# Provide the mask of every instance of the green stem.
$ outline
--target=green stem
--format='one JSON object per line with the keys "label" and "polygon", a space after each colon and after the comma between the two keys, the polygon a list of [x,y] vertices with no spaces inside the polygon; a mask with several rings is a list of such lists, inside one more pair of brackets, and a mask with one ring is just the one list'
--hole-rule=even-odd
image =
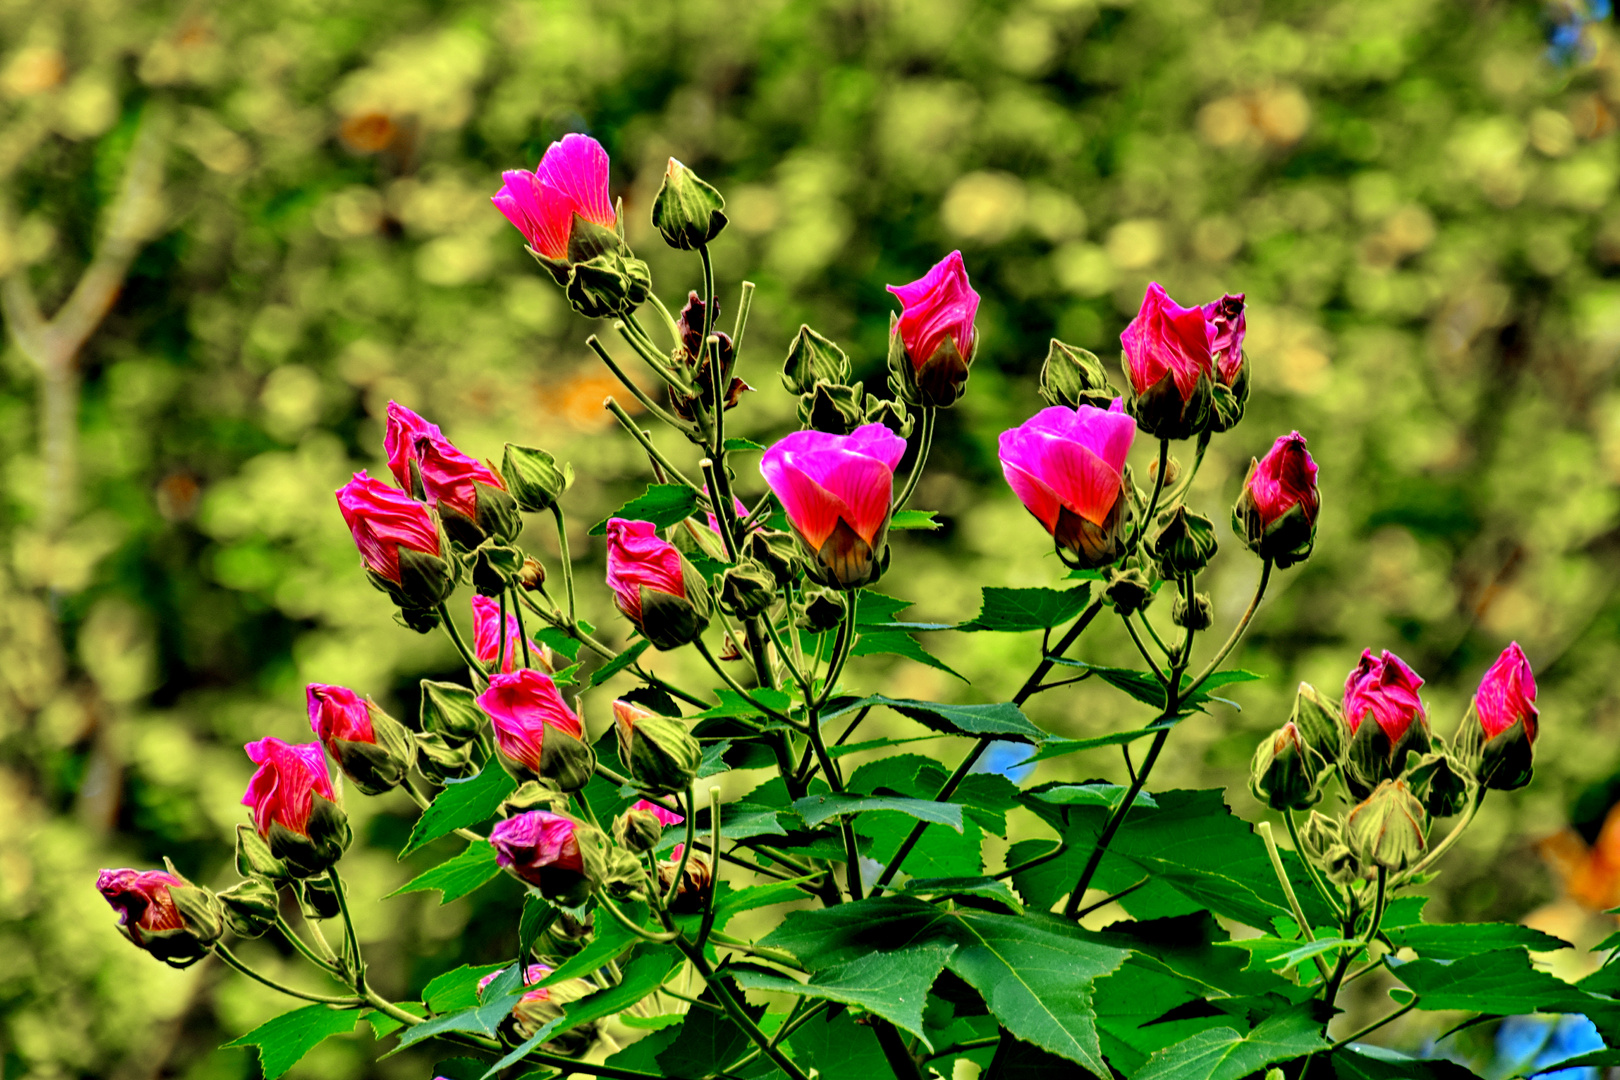
{"label": "green stem", "polygon": [[[681,339],[680,329],[676,319],[656,293],[649,293],[648,300],[659,313],[671,338],[672,348],[680,343]],[[638,317],[632,312],[627,319],[647,340],[651,340],[650,335],[640,323]]]}
{"label": "green stem", "polygon": [[[528,636],[520,603],[514,603],[512,606],[517,625],[525,669],[534,667]],[[511,586],[509,590],[515,598],[518,593],[518,586]],[[503,633],[505,621],[503,614]]]}
{"label": "green stem", "polygon": [[441,602],[437,609],[443,626],[454,645],[466,663],[476,682],[487,684],[488,680],[487,671],[471,649],[467,646],[449,612],[446,603]]}
{"label": "green stem", "polygon": [[1439,859],[1456,841],[1467,828],[1476,814],[1483,800],[1486,788],[1480,785],[1461,818],[1446,837],[1438,844],[1417,864],[1398,875],[1395,882],[1397,886],[1406,883],[1425,871]]}
{"label": "green stem", "polygon": [[1095,911],[1120,900],[1144,887],[1152,881],[1151,877],[1146,877],[1123,889],[1122,889],[1078,910],[1075,916],[1076,921]]}
{"label": "green stem", "polygon": [[647,412],[675,430],[683,432],[689,430],[689,426],[656,404],[650,396],[646,394],[614,360],[594,334],[586,340],[587,346],[591,348]]}
{"label": "green stem", "polygon": [[349,1008],[356,1008],[366,1003],[363,998],[356,997],[340,997],[312,994],[289,987],[263,975],[240,960],[222,943],[216,942],[212,947],[215,954],[227,965],[268,987],[286,995],[313,1002]]}
{"label": "green stem", "polygon": [[1054,849],[1042,855],[1031,858],[1008,867],[992,876],[996,880],[1002,880],[1057,859],[1068,851],[1068,844],[1059,841]]}
{"label": "green stem", "polygon": [[[1261,822],[1256,828],[1264,843],[1275,873],[1306,943],[1315,943],[1315,938],[1310,923],[1304,913],[1288,875],[1273,835],[1270,822]],[[1330,968],[1319,953],[1313,958],[1324,980],[1330,976]]]}
{"label": "green stem", "polygon": [[1168,463],[1169,440],[1161,439],[1154,488],[1142,520],[1132,535],[1129,545],[1129,550],[1134,552],[1152,524],[1164,486],[1164,481]]}
{"label": "green stem", "polygon": [[732,514],[722,510],[722,505],[727,501],[723,493],[727,490],[720,484],[714,460],[705,456],[699,463],[699,467],[705,478],[707,491],[714,510],[716,521],[720,526],[720,536],[725,550],[726,560],[735,564],[738,560],[738,540],[733,534],[732,519],[735,507],[731,507]]}
{"label": "green stem", "polygon": [[756,287],[753,282],[744,280],[741,284],[739,296],[739,305],[732,336],[733,358],[739,357],[741,352],[744,334],[747,324],[753,298]]}
{"label": "green stem", "polygon": [[574,576],[571,555],[564,513],[559,503],[554,501],[551,508],[554,516],[559,545],[559,566],[564,579],[569,624],[578,624]]}
{"label": "green stem", "polygon": [[701,488],[671,463],[668,459],[652,442],[649,436],[641,429],[616,400],[610,396],[605,399],[605,406],[633,438],[641,445],[643,449],[667,474],[697,493],[701,493]]}
{"label": "green stem", "polygon": [[896,512],[905,508],[920,479],[930,452],[935,433],[937,408],[925,405],[922,409],[922,424],[919,438],[917,454],[904,487],[893,503]]}
{"label": "green stem", "polygon": [[804,970],[802,963],[794,956],[784,951],[761,946],[718,931],[711,931],[709,936],[711,940],[730,949],[749,953],[771,961],[785,967],[800,971]]}
{"label": "green stem", "polygon": [[701,949],[679,938],[675,942],[713,992],[716,999],[737,1026],[792,1080],[809,1080],[807,1074],[777,1046],[776,1047],[736,1000],[722,979],[718,978]]}
{"label": "green stem", "polygon": [[508,590],[503,588],[500,596],[499,609],[498,648],[496,654],[495,665],[497,672],[504,672],[507,664],[507,622]]}
{"label": "green stem", "polygon": [[[1171,728],[1164,728],[1156,734],[1139,770],[1118,805],[1109,817],[1065,906],[1065,916],[1071,919],[1077,918],[1084,897],[1107,849],[1144,785],[1165,744]],[[1175,708],[1173,704],[1164,715],[1174,715]],[[1175,697],[1172,689],[1166,692]]]}
{"label": "green stem", "polygon": [[1262,566],[1262,574],[1253,597],[1246,611],[1221,648],[1206,666],[1183,692],[1182,697],[1190,697],[1219,667],[1240,640],[1253,618],[1268,586],[1274,564],[1270,558],[1264,558]]}
{"label": "green stem", "polygon": [[597,892],[596,897],[599,904],[622,926],[636,936],[651,943],[666,944],[675,940],[681,936],[678,931],[658,932],[649,930],[632,921],[605,893]]}
{"label": "green stem", "polygon": [[1339,917],[1343,917],[1343,906],[1338,897],[1334,896],[1305,852],[1297,827],[1292,809],[1283,809],[1283,817],[1295,851],[1300,857],[1317,892]]}
{"label": "green stem", "polygon": [[1186,494],[1199,470],[1211,440],[1211,434],[1207,429],[1198,436],[1193,464],[1184,477],[1178,479],[1174,487],[1165,497],[1166,505],[1172,506]]}
{"label": "green stem", "polygon": [[856,637],[856,629],[859,591],[851,591],[848,595],[848,601],[844,618],[840,625],[828,671],[822,687],[822,691],[816,701],[816,705],[824,704],[831,695],[849,655]]}
{"label": "green stem", "polygon": [[357,937],[343,884],[335,866],[328,868],[327,875],[336,896],[344,925],[346,946],[352,959],[357,991],[364,985],[364,966]]}
{"label": "green stem", "polygon": [[[667,908],[678,892],[695,840],[695,785],[688,788],[685,812],[686,837],[681,857],[676,868],[676,872],[667,892],[662,899],[662,905]],[[654,883],[656,889],[656,879]]]}
{"label": "green stem", "polygon": [[1327,1053],[1336,1051],[1360,1039],[1397,1019],[1418,1007],[1418,1000],[1415,996],[1412,1001],[1382,1018],[1368,1025],[1351,1035],[1334,1043]]}
{"label": "green stem", "polygon": [[899,1030],[892,1023],[873,1016],[873,1030],[877,1037],[881,1049],[897,1080],[923,1080],[923,1074],[917,1062],[911,1055]]}
{"label": "green stem", "polygon": [[1146,647],[1136,629],[1131,615],[1122,615],[1122,621],[1131,639],[1159,683],[1168,691],[1170,685],[1166,676]]}
{"label": "green stem", "polygon": [[321,956],[302,939],[278,912],[275,921],[276,927],[287,941],[302,955],[308,960],[331,975],[338,976],[340,972],[335,962],[335,957],[329,960]]}
{"label": "green stem", "polygon": [[727,673],[702,639],[698,637],[692,644],[699,653],[726,684],[732,690],[768,716],[788,724],[798,730],[803,730],[799,723],[779,711],[758,701],[728,672]]}
{"label": "green stem", "polygon": [[705,894],[703,911],[695,947],[701,953],[713,928],[715,913],[714,907],[716,890],[714,883],[718,881],[718,864],[721,851],[722,833],[720,788],[716,786],[709,789],[709,804],[711,820],[710,853],[714,861],[710,888]]}

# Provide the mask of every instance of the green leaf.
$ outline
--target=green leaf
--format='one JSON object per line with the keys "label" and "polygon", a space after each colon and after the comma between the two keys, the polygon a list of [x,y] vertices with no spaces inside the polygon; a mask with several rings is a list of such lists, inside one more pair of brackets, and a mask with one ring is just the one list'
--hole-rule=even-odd
{"label": "green leaf", "polygon": [[[594,926],[594,933],[589,943],[582,949],[558,965],[555,970],[535,985],[541,987],[549,987],[567,979],[590,974],[628,951],[642,940],[618,921],[599,911]],[[645,906],[637,903],[626,903],[621,907],[635,923],[645,925]]]}
{"label": "green leaf", "polygon": [[[807,894],[793,883],[785,881],[746,887],[715,901],[715,924],[722,928],[730,918],[743,912],[777,904],[804,900]],[[807,875],[794,881],[805,882],[817,879],[820,875]]]}
{"label": "green leaf", "polygon": [[1527,952],[1521,948],[1470,955],[1453,961],[1418,959],[1403,963],[1391,959],[1388,970],[1419,996],[1418,1008],[1425,1010],[1464,1010],[1505,1015],[1538,1012],[1583,1012],[1608,1002],[1533,966]]}
{"label": "green leaf", "polygon": [[477,984],[480,979],[489,974],[507,968],[508,963],[477,966],[464,965],[436,977],[427,984],[422,993],[422,1000],[433,1013],[444,1014],[457,1011],[474,1005],[478,1002]]}
{"label": "green leaf", "polygon": [[591,687],[599,686],[635,663],[651,644],[647,639],[638,639],[591,674],[589,681]]}
{"label": "green leaf", "polygon": [[681,954],[671,946],[650,946],[649,950],[636,957],[623,971],[620,983],[600,991],[567,1006],[563,1024],[552,1034],[560,1035],[592,1021],[616,1014],[638,1003],[659,987],[672,970],[682,961]]}
{"label": "green leaf", "polygon": [[419,818],[400,857],[405,857],[434,840],[450,834],[456,829],[478,824],[493,816],[499,806],[515,789],[515,783],[499,762],[491,760],[478,776],[463,780],[449,780],[431,805]]}
{"label": "green leaf", "polygon": [[[360,1019],[369,1023],[373,1030],[373,1034],[376,1039],[386,1038],[404,1026],[404,1022],[386,1013],[373,1009],[362,1010]],[[395,1006],[418,1017],[427,1016],[427,1009],[419,1002],[396,1002]]]}
{"label": "green leaf", "polygon": [[[1112,810],[1121,802],[1128,789],[1120,785],[1104,783],[1070,784],[1061,783],[1030,790],[1025,796],[1053,805],[1096,806]],[[1133,807],[1156,809],[1158,805],[1150,793],[1140,790],[1133,803]]]}
{"label": "green leaf", "polygon": [[[721,832],[723,840],[736,841],[764,835],[777,836],[788,835],[779,820],[780,809],[744,802],[723,805],[721,811]],[[684,832],[670,829],[655,848],[655,852],[662,852],[671,848],[684,837]],[[695,829],[701,835],[709,836],[709,807],[700,807],[696,819]]]}
{"label": "green leaf", "polygon": [[1477,1075],[1463,1066],[1447,1060],[1410,1058],[1395,1051],[1367,1045],[1340,1048],[1330,1058],[1337,1080],[1478,1080]]}
{"label": "green leaf", "polygon": [[916,742],[929,741],[942,737],[939,735],[926,735],[907,738],[878,738],[828,747],[829,757],[837,758],[869,750],[905,745]]}
{"label": "green leaf", "polygon": [[860,797],[841,795],[813,795],[797,801],[792,805],[809,826],[814,827],[835,816],[878,811],[892,811],[902,813],[919,820],[951,826],[958,833],[962,832],[962,809],[960,805],[916,798]]}
{"label": "green leaf", "polygon": [[1436,960],[1453,960],[1476,954],[1518,948],[1524,948],[1537,952],[1553,951],[1572,947],[1569,943],[1543,932],[1515,924],[1485,923],[1481,924],[1422,924],[1392,928],[1386,932],[1396,948],[1409,947],[1423,957]]}
{"label": "green leaf", "polygon": [[856,1023],[851,1013],[846,1010],[833,1017],[827,1011],[816,1015],[797,1029],[786,1041],[796,1061],[813,1066],[825,1080],[887,1076],[892,1074],[877,1038],[870,1025]]}
{"label": "green leaf", "polygon": [[1028,720],[1018,707],[1010,703],[961,705],[892,698],[881,695],[873,695],[847,704],[822,718],[828,720],[873,705],[886,706],[936,731],[981,737],[998,738],[1039,743],[1049,737]]}
{"label": "green leaf", "polygon": [[762,451],[766,449],[763,445],[748,439],[736,437],[727,437],[723,443],[723,448],[728,451]]}
{"label": "green leaf", "polygon": [[[454,1032],[470,1032],[491,1036],[521,998],[523,991],[517,984],[517,972],[513,970],[490,984],[479,1005],[432,1018],[405,1031],[390,1055],[433,1036]],[[511,991],[503,987],[517,987]]]}
{"label": "green leaf", "polygon": [[789,951],[814,971],[849,962],[871,953],[891,952],[937,941],[956,945],[945,966],[976,989],[1002,1025],[1018,1037],[1106,1076],[1091,1006],[1092,981],[1118,968],[1128,952],[1097,943],[1092,935],[1069,922],[1042,914],[1014,916],[968,908],[945,911],[910,897],[882,897],[811,912],[793,912],[761,943]]}
{"label": "green leaf", "polygon": [[1088,585],[1068,590],[1058,590],[1043,588],[1010,588],[988,587],[983,589],[980,613],[975,618],[958,626],[963,631],[1019,632],[1057,627],[1078,616],[1090,601],[1090,589]]}
{"label": "green leaf", "polygon": [[[1133,954],[1117,971],[1096,981],[1094,1003],[1103,1049],[1110,1064],[1128,1076],[1137,1072],[1152,1054],[1201,1031],[1231,1023],[1231,1018],[1215,1009],[1197,1010],[1200,1014],[1189,1016],[1187,1007],[1200,1000],[1200,988],[1145,957]],[[1165,1018],[1175,1010],[1175,1018]]]}
{"label": "green leaf", "polygon": [[1095,737],[1076,739],[1049,736],[1032,757],[1025,760],[1027,764],[1111,745],[1123,745],[1174,727],[1180,722],[1180,717],[1152,721],[1146,726]]}
{"label": "green leaf", "polygon": [[558,1017],[546,1023],[529,1038],[492,1064],[479,1076],[478,1080],[488,1080],[525,1057],[542,1043],[552,1037],[557,1027],[563,1023],[564,1017]]}
{"label": "green leaf", "polygon": [[436,889],[442,892],[441,906],[471,893],[501,873],[493,846],[486,842],[472,843],[461,853],[416,877],[384,898],[412,892]]}
{"label": "green leaf", "polygon": [[528,956],[539,938],[552,924],[560,913],[558,909],[544,898],[530,891],[525,897],[519,923],[519,942],[517,956]]}
{"label": "green leaf", "polygon": [[[677,1036],[668,1047],[657,1055],[658,1076],[705,1076],[717,1073],[742,1056],[753,1044],[740,1025],[726,1012],[719,1009],[718,1000],[711,989],[706,988],[699,999],[711,1008],[692,1008]],[[757,1024],[765,1012],[765,1006],[750,1006],[745,1001],[742,1005],[745,1014]]]}
{"label": "green leaf", "polygon": [[698,501],[696,493],[684,485],[653,484],[649,486],[645,493],[620,507],[589,530],[591,536],[605,536],[607,520],[614,518],[636,521],[649,521],[661,529],[676,524],[693,514],[697,510]]}
{"label": "green leaf", "polygon": [[1228,946],[1249,952],[1251,957],[1249,968],[1255,970],[1268,969],[1281,971],[1317,956],[1351,947],[1358,951],[1362,946],[1360,941],[1339,936],[1319,936],[1312,942],[1268,936],[1261,936],[1230,942]]}
{"label": "green leaf", "polygon": [[1323,1033],[1324,1024],[1314,1016],[1314,1002],[1308,1002],[1271,1016],[1245,1035],[1229,1027],[1218,1027],[1201,1032],[1152,1055],[1133,1080],[1239,1080],[1269,1065],[1290,1060],[1332,1045]]}
{"label": "green leaf", "polygon": [[725,760],[725,755],[733,746],[732,741],[723,739],[703,746],[703,754],[696,776],[697,780],[728,771],[730,767]]}
{"label": "green leaf", "polygon": [[359,1017],[356,1010],[337,1010],[321,1004],[313,1004],[278,1016],[239,1038],[223,1045],[228,1048],[253,1046],[257,1048],[265,1080],[277,1080],[317,1045],[330,1036],[352,1032]]}
{"label": "green leaf", "polygon": [[687,720],[699,720],[763,715],[761,708],[755,702],[777,711],[785,713],[793,706],[793,698],[785,692],[761,687],[757,687],[749,691],[750,698],[729,689],[720,688],[713,691],[721,703],[703,711],[685,716]]}
{"label": "green leaf", "polygon": [[936,511],[912,510],[901,510],[892,515],[889,528],[896,530],[937,530],[942,526],[935,518]]}
{"label": "green leaf", "polygon": [[952,896],[976,896],[1000,902],[1016,912],[1022,911],[1023,905],[1006,881],[984,876],[970,877],[911,878],[890,891],[900,894],[941,897]]}
{"label": "green leaf", "polygon": [[898,631],[862,629],[850,651],[850,656],[897,655],[918,662],[956,677],[964,682],[968,680],[922,647],[909,633]]}
{"label": "green leaf", "polygon": [[530,635],[535,641],[548,647],[572,661],[577,660],[581,642],[561,629],[549,626],[543,626]]}
{"label": "green leaf", "polygon": [[956,946],[943,941],[886,953],[874,953],[843,964],[822,968],[803,983],[776,973],[744,967],[733,972],[738,985],[745,989],[770,991],[829,1000],[866,1009],[921,1038],[930,1051],[934,1049],[924,1035],[922,1011],[930,988]]}

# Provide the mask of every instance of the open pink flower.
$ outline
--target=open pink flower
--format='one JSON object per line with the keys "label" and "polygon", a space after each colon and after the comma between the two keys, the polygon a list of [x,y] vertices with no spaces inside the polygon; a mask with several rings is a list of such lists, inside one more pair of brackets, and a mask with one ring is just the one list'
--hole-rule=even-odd
{"label": "open pink flower", "polygon": [[1314,527],[1320,509],[1320,497],[1317,485],[1317,467],[1307,451],[1305,438],[1296,431],[1277,439],[1270,451],[1260,460],[1248,479],[1247,489],[1259,516],[1260,527],[1268,528],[1296,506],[1300,507],[1307,524]]}
{"label": "open pink flower", "polygon": [[685,820],[683,816],[646,799],[641,799],[632,806],[631,810],[648,812],[654,815],[664,827],[683,824]]}
{"label": "open pink flower", "polygon": [[608,229],[615,228],[616,218],[609,193],[609,157],[597,140],[575,132],[550,145],[535,171],[514,170],[503,172],[503,186],[490,200],[525,237],[532,248],[551,260],[567,259],[574,215]]}
{"label": "open pink flower", "polygon": [[1486,740],[1493,739],[1522,719],[1526,738],[1533,743],[1538,733],[1538,710],[1535,704],[1537,689],[1534,675],[1528,660],[1518,642],[1512,642],[1501,654],[1484,676],[1474,698],[1477,715]]}
{"label": "open pink flower", "polygon": [[965,360],[972,357],[975,332],[974,322],[981,297],[970,285],[960,251],[953,251],[928,271],[922,278],[906,285],[885,287],[903,304],[898,326],[900,336],[914,370],[919,369],[930,359],[947,336],[955,342],[959,355]]}
{"label": "open pink flower", "polygon": [[536,810],[517,815],[495,825],[488,839],[497,852],[497,864],[530,884],[541,884],[540,872],[551,869],[584,873],[584,864],[576,834],[580,824],[567,816]]}
{"label": "open pink flower", "polygon": [[438,527],[429,509],[406,494],[360,472],[336,494],[340,509],[368,570],[397,585],[401,583],[400,548],[437,557],[441,555]]}
{"label": "open pink flower", "polygon": [[1246,330],[1245,294],[1224,294],[1221,300],[1203,305],[1201,310],[1210,328],[1210,348],[1220,382],[1228,386],[1234,384],[1243,362],[1242,347]]}
{"label": "open pink flower", "polygon": [[765,451],[759,469],[780,501],[795,531],[813,550],[821,547],[842,521],[860,538],[873,544],[888,523],[893,495],[893,474],[905,452],[906,442],[881,423],[862,425],[846,436],[805,430],[789,434]]}
{"label": "open pink flower", "polygon": [[[474,619],[475,653],[478,659],[485,663],[493,662],[500,647],[500,603],[495,599],[475,594],[471,601]],[[509,613],[506,618],[506,654],[501,658],[500,671],[511,672],[516,665],[516,658],[521,655],[519,620],[515,613]],[[531,659],[544,667],[543,658],[550,654],[531,638],[528,643]]]}
{"label": "open pink flower", "polygon": [[1054,535],[1058,532],[1060,515],[1064,509],[1097,526],[1104,525],[1122,494],[1122,471],[1136,432],[1136,422],[1124,413],[1119,399],[1107,411],[1086,404],[1073,409],[1058,405],[1041,410],[1019,427],[1001,433],[998,452],[1005,478],[1029,511]]}
{"label": "open pink flower", "polygon": [[259,767],[251,779],[242,803],[251,809],[256,829],[261,836],[268,838],[273,824],[279,824],[299,836],[309,836],[309,823],[315,795],[335,802],[335,795],[320,742],[290,744],[272,736],[245,745],[246,754]]}
{"label": "open pink flower", "polygon": [[1414,721],[1427,721],[1419,691],[1425,681],[1396,655],[1386,649],[1376,658],[1371,650],[1364,650],[1360,662],[1346,680],[1343,713],[1353,735],[1368,715],[1372,716],[1393,745],[1398,743]]}
{"label": "open pink flower", "polygon": [[658,536],[656,526],[649,522],[612,518],[607,525],[607,583],[614,593],[616,606],[638,628],[643,622],[641,589],[645,588],[687,600],[680,555],[675,547]]}
{"label": "open pink flower", "polygon": [[1175,303],[1158,283],[1149,285],[1140,310],[1121,335],[1126,369],[1136,393],[1141,395],[1157,384],[1168,374],[1173,380],[1183,403],[1193,398],[1200,376],[1213,380],[1215,376],[1212,355],[1214,328],[1206,319],[1204,309],[1197,307],[1185,308]]}
{"label": "open pink flower", "polygon": [[[351,690],[338,686],[311,683],[306,686],[306,700],[308,715],[312,729],[322,743],[328,747],[335,740],[374,744],[376,739],[371,720],[369,703]],[[333,756],[339,757],[334,749]]]}
{"label": "open pink flower", "polygon": [[492,675],[489,686],[477,699],[478,704],[491,717],[497,746],[504,757],[536,773],[540,771],[544,741],[548,730],[555,729],[575,739],[584,739],[583,727],[578,717],[566,704],[551,677],[534,669],[519,669],[515,672]]}
{"label": "open pink flower", "polygon": [[169,888],[186,885],[181,879],[167,872],[155,870],[141,871],[126,869],[102,869],[97,880],[97,888],[110,905],[120,913],[120,924],[137,945],[143,945],[143,933],[181,929],[185,922],[171,898]]}

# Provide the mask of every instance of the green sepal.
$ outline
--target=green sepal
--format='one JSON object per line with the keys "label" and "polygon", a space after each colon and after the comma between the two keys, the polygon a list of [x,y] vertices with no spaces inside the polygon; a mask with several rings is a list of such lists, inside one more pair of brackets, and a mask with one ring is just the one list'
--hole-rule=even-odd
{"label": "green sepal", "polygon": [[313,792],[311,810],[307,823],[309,835],[299,835],[278,822],[272,822],[267,839],[271,853],[286,864],[289,874],[294,877],[305,878],[324,873],[339,860],[352,841],[352,832],[345,812],[335,803]]}
{"label": "green sepal", "polygon": [[1344,754],[1344,741],[1348,728],[1337,706],[1323,696],[1310,683],[1300,682],[1290,719],[1296,726],[1308,745],[1329,763],[1339,762]]}
{"label": "green sepal", "polygon": [[1251,763],[1250,788],[1255,797],[1274,810],[1305,810],[1315,805],[1321,797],[1320,781],[1327,764],[1308,744],[1294,725],[1289,723],[1262,740]]}
{"label": "green sepal", "polygon": [[816,582],[830,588],[851,591],[875,583],[887,568],[889,552],[886,541],[888,522],[887,518],[869,545],[841,516],[832,532],[819,548],[810,553],[808,543],[803,546],[811,556],[807,561],[807,575]]}
{"label": "green sepal", "polygon": [[1468,803],[1477,789],[1477,781],[1458,760],[1441,749],[1416,757],[1404,771],[1403,777],[1432,817],[1448,817],[1459,813]]}
{"label": "green sepal", "polygon": [[791,584],[803,577],[805,568],[793,536],[789,533],[765,529],[761,529],[750,534],[744,545],[745,555],[767,571],[778,588]]}
{"label": "green sepal", "polygon": [[1376,866],[1396,873],[1419,861],[1427,850],[1428,818],[1422,805],[1403,780],[1385,780],[1361,803],[1351,810],[1345,821],[1344,840],[1350,851],[1364,868]]}
{"label": "green sepal", "polygon": [[1119,394],[1109,382],[1100,359],[1089,350],[1068,345],[1053,337],[1040,375],[1039,394],[1048,405],[1076,408],[1084,404],[1107,410]]}
{"label": "green sepal", "polygon": [[1184,400],[1171,372],[1167,371],[1161,379],[1140,394],[1130,393],[1126,402],[1126,410],[1137,422],[1142,431],[1156,438],[1171,440],[1187,439],[1201,432],[1208,426],[1214,385],[1208,376],[1201,374],[1190,398]]}
{"label": "green sepal", "polygon": [[595,772],[596,760],[594,752],[588,743],[554,727],[548,727],[543,736],[541,749],[540,776],[560,791],[573,792],[581,790],[588,784]]}
{"label": "green sepal", "polygon": [[1167,580],[1179,580],[1182,576],[1201,572],[1213,557],[1218,546],[1212,522],[1208,518],[1188,510],[1184,505],[1157,516],[1157,527],[1150,540],[1150,551],[1158,563],[1162,576]]}
{"label": "green sepal", "polygon": [[276,888],[264,879],[251,877],[217,893],[226,925],[237,937],[254,938],[261,936],[275,925],[279,909],[279,901]]}
{"label": "green sepal", "polygon": [[524,565],[525,555],[520,549],[501,543],[493,537],[483,541],[471,554],[471,577],[474,588],[478,595],[490,598],[496,598],[515,582]]}
{"label": "green sepal", "polygon": [[683,584],[686,594],[684,598],[643,586],[640,591],[641,605],[640,629],[656,649],[666,651],[688,644],[697,638],[707,626],[712,612],[712,600],[703,577],[683,555],[681,559]]}
{"label": "green sepal", "polygon": [[773,574],[768,568],[756,562],[746,559],[722,573],[718,597],[721,609],[740,618],[749,618],[763,613],[770,608],[777,598],[777,585]]}
{"label": "green sepal", "polygon": [[566,296],[576,311],[587,318],[603,318],[628,315],[647,300],[651,286],[650,270],[644,261],[615,252],[608,252],[573,264],[566,287]]}
{"label": "green sepal", "polygon": [[423,679],[420,683],[419,727],[423,733],[436,733],[448,744],[458,746],[477,737],[487,724],[487,717],[476,703],[476,696],[471,689],[457,684]]}
{"label": "green sepal", "polygon": [[790,347],[782,372],[782,383],[791,394],[800,395],[812,393],[817,383],[822,382],[834,385],[845,384],[849,381],[853,369],[848,357],[838,345],[805,325],[801,326]]}
{"label": "green sepal", "polygon": [[915,426],[913,417],[903,402],[878,398],[869,392],[866,396],[864,423],[882,423],[900,437],[909,439]]}
{"label": "green sepal", "polygon": [[652,222],[669,245],[680,250],[694,250],[709,243],[718,236],[728,222],[723,212],[724,200],[718,191],[700,178],[680,161],[671,157],[652,207]]}
{"label": "green sepal", "polygon": [[330,878],[324,875],[299,881],[294,888],[301,911],[306,918],[324,920],[338,917],[341,913],[341,906],[337,892]]}
{"label": "green sepal", "polygon": [[418,751],[417,766],[424,776],[430,780],[439,783],[454,779],[464,779],[476,774],[479,770],[472,753],[475,743],[471,740],[453,745],[441,732],[423,732],[414,735]]}
{"label": "green sepal", "polygon": [[250,824],[238,824],[237,829],[237,840],[235,864],[239,873],[246,877],[257,877],[272,881],[288,880],[291,874],[285,862],[273,855],[267,842]]}
{"label": "green sepal", "polygon": [[675,794],[689,790],[702,763],[702,748],[681,721],[646,712],[631,722],[620,720],[617,724],[619,756],[635,784],[643,790],[657,794]]}
{"label": "green sepal", "polygon": [[572,485],[574,478],[573,466],[568,463],[559,465],[553,455],[545,451],[508,443],[504,450],[502,473],[519,507],[526,512],[541,512],[550,510],[563,493]]}
{"label": "green sepal", "polygon": [[1208,431],[1216,434],[1225,432],[1235,427],[1243,418],[1250,393],[1250,368],[1248,359],[1245,353],[1237,374],[1230,386],[1217,380],[1213,386]]}
{"label": "green sepal", "polygon": [[797,416],[801,429],[819,431],[837,435],[846,435],[865,422],[863,385],[858,382],[852,385],[835,384],[818,380],[810,392],[801,396],[798,401]]}
{"label": "green sepal", "polygon": [[411,732],[367,699],[367,705],[375,743],[331,739],[326,745],[342,771],[365,795],[381,795],[398,786],[405,778],[416,759],[416,748]]}

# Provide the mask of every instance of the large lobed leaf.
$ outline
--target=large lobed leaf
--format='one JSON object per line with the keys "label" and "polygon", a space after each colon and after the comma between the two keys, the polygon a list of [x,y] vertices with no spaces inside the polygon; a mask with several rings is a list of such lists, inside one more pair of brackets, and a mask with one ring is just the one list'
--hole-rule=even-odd
{"label": "large lobed leaf", "polygon": [[356,1010],[339,1010],[320,1004],[312,1004],[278,1016],[237,1039],[225,1044],[226,1048],[251,1046],[257,1049],[265,1080],[277,1080],[319,1043],[333,1035],[351,1033],[360,1015]]}
{"label": "large lobed leaf", "polygon": [[515,789],[515,783],[499,762],[491,760],[477,776],[458,781],[449,781],[427,809],[420,816],[400,857],[404,857],[433,841],[462,828],[478,824],[493,816],[499,806]]}

